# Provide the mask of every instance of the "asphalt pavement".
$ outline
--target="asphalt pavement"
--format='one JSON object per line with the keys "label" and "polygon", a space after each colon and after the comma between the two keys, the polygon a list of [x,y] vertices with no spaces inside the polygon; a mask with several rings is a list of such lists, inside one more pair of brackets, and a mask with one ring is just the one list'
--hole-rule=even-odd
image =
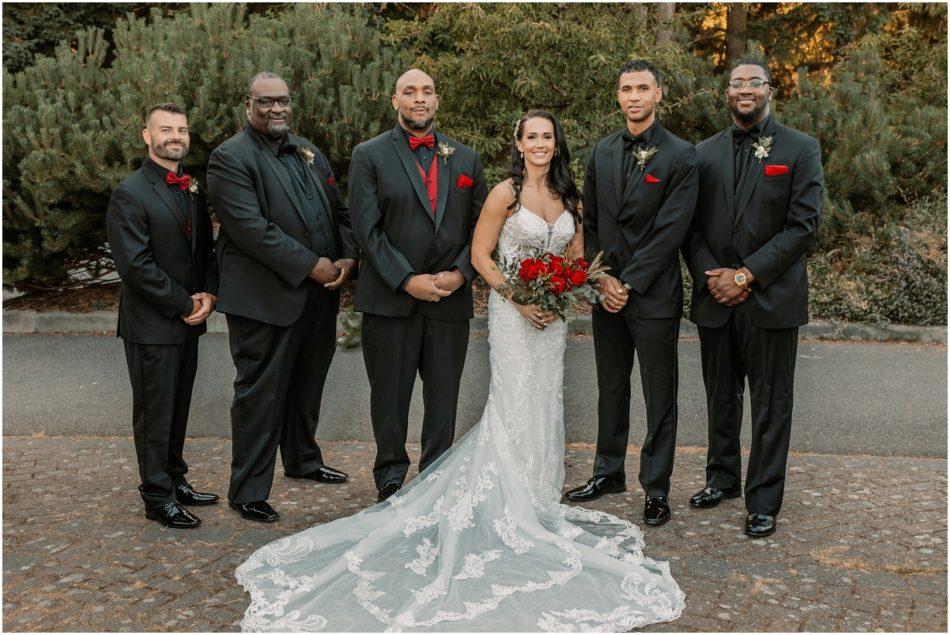
{"label": "asphalt pavement", "polygon": [[[791,451],[892,456],[946,457],[947,444],[947,353],[944,345],[925,344],[809,341],[799,342]],[[3,335],[3,435],[124,436],[131,435],[131,393],[121,340],[105,335]],[[324,440],[370,441],[369,391],[360,348],[337,351],[327,382],[317,438]],[[229,413],[234,375],[226,335],[213,333],[203,337],[188,434],[193,437],[229,437]],[[566,435],[568,443],[589,443],[595,441],[597,392],[592,341],[586,334],[571,336],[567,349],[564,390]],[[706,407],[699,360],[699,343],[693,337],[680,341],[679,447],[706,446]],[[485,334],[472,334],[459,403],[458,435],[469,429],[480,418],[488,389],[488,346]],[[645,431],[639,369],[633,369],[631,443],[640,445]],[[421,381],[417,381],[411,409],[410,440],[418,440],[422,409]],[[748,448],[748,394],[742,444]]]}

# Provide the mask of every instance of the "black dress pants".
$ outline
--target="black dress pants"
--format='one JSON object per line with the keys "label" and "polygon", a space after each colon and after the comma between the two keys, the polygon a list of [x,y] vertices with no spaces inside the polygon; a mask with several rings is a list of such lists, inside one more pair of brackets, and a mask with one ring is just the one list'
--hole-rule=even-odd
{"label": "black dress pants", "polygon": [[639,480],[647,496],[668,496],[676,446],[678,370],[677,347],[680,320],[676,318],[658,318],[654,319],[635,317],[625,310],[611,314],[599,306],[594,309],[592,319],[598,386],[598,437],[593,476],[623,474],[630,426],[630,382],[635,353],[639,362],[641,383],[646,409],[646,436],[641,450]]}
{"label": "black dress pants", "polygon": [[176,500],[174,486],[189,470],[183,458],[183,449],[198,357],[198,334],[189,333],[184,343],[177,345],[161,345],[141,344],[125,341],[124,345],[133,396],[133,433],[141,483],[138,490],[147,508],[157,507]]}
{"label": "black dress pants", "polygon": [[292,326],[280,327],[236,315],[227,315],[231,353],[236,369],[233,400],[231,409],[232,447],[231,479],[228,495],[230,501],[238,504],[267,499],[272,486],[278,446],[287,476],[304,476],[323,466],[322,454],[315,438],[324,385],[336,344],[336,318],[340,296],[307,279],[308,295],[304,310]]}
{"label": "black dress pants", "polygon": [[754,325],[746,302],[736,307],[726,325],[720,328],[699,327],[703,374],[707,397],[709,447],[706,474],[706,486],[726,490],[739,488],[741,481],[740,436],[745,378],[748,377],[751,399],[751,448],[745,486],[745,501],[748,512],[777,515],[782,504],[792,416],[794,377],[799,328],[764,329]]}
{"label": "black dress pants", "polygon": [[373,472],[377,489],[391,482],[404,483],[410,462],[405,446],[407,437],[410,402],[417,371],[423,382],[424,414],[421,437],[422,451],[419,468],[422,472],[453,444],[459,388],[467,350],[470,324],[468,320],[453,322],[432,319],[418,312],[406,318],[396,318],[370,314],[363,314],[362,333],[362,348],[371,391],[371,416],[377,451]]}

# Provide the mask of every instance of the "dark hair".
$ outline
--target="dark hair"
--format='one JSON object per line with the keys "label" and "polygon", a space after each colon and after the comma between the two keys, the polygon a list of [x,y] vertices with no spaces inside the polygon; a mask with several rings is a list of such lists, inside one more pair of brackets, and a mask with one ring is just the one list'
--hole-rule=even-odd
{"label": "dark hair", "polygon": [[579,211],[580,197],[570,165],[570,155],[561,124],[552,113],[542,110],[530,110],[517,122],[512,143],[512,160],[508,170],[514,189],[514,200],[508,207],[509,211],[519,205],[525,172],[525,163],[518,150],[516,142],[522,138],[525,121],[534,118],[545,118],[553,124],[555,139],[555,151],[546,178],[546,184],[549,191],[558,195],[566,208],[572,215],[576,224],[582,220]]}
{"label": "dark hair", "polygon": [[147,112],[144,119],[144,124],[147,128],[152,113],[156,111],[163,111],[178,114],[187,115],[185,109],[174,103],[162,103],[152,106]]}
{"label": "dark hair", "polygon": [[771,83],[772,79],[770,71],[767,64],[763,59],[749,56],[741,58],[732,64],[729,69],[729,75],[731,76],[732,72],[739,66],[744,65],[752,65],[760,67],[763,71],[766,80]]}
{"label": "dark hair", "polygon": [[246,97],[249,98],[254,84],[263,79],[275,79],[286,82],[279,74],[273,72],[265,71],[264,72],[260,72],[251,77],[248,82],[246,88]]}
{"label": "dark hair", "polygon": [[662,75],[659,69],[649,61],[641,59],[635,59],[624,62],[620,67],[618,75],[618,82],[620,76],[626,73],[642,71],[649,71],[654,77],[657,85],[660,86],[662,82]]}

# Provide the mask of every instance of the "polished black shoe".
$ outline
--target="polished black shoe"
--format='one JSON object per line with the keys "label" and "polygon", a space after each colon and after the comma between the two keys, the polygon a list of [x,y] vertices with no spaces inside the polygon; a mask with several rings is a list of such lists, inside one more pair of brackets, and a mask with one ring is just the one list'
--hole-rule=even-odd
{"label": "polished black shoe", "polygon": [[776,520],[774,516],[755,513],[749,513],[746,519],[745,528],[745,533],[752,538],[759,538],[768,536],[774,534],[776,527]]}
{"label": "polished black shoe", "polygon": [[584,485],[568,491],[564,496],[569,500],[575,502],[585,502],[595,500],[608,493],[618,493],[626,491],[624,474],[615,474],[613,475],[593,477]]}
{"label": "polished black shoe", "polygon": [[229,502],[230,507],[239,512],[244,519],[255,521],[268,523],[277,521],[280,515],[264,500],[238,504],[239,503]]}
{"label": "polished black shoe", "polygon": [[403,486],[399,483],[394,481],[386,484],[378,490],[378,502],[383,502],[399,491]]}
{"label": "polished black shoe", "polygon": [[172,528],[197,528],[201,523],[200,519],[176,502],[170,502],[163,505],[145,509],[147,519],[155,520],[167,527]]}
{"label": "polished black shoe", "polygon": [[285,473],[285,476],[292,478],[300,478],[313,480],[317,482],[335,484],[346,482],[348,478],[347,474],[341,471],[324,466],[308,474],[297,476]]}
{"label": "polished black shoe", "polygon": [[209,493],[203,493],[195,491],[191,485],[186,481],[182,480],[176,484],[175,491],[177,500],[180,504],[190,506],[196,506],[209,505],[218,502],[219,498],[217,495]]}
{"label": "polished black shoe", "polygon": [[671,514],[667,497],[647,497],[645,503],[643,516],[645,524],[652,526],[659,526],[664,524],[670,520]]}
{"label": "polished black shoe", "polygon": [[707,487],[690,497],[690,505],[695,508],[700,508],[704,509],[711,508],[718,506],[722,500],[736,498],[741,495],[741,490],[737,488],[733,490],[722,490],[710,487]]}

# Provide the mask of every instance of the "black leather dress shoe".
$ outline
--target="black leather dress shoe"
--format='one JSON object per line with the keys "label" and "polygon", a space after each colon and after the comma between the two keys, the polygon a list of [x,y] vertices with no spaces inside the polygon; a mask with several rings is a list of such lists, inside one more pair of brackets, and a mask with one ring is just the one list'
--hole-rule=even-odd
{"label": "black leather dress shoe", "polygon": [[690,505],[695,508],[712,508],[718,506],[722,500],[736,498],[741,495],[741,490],[738,488],[731,490],[722,490],[710,487],[707,487],[690,497]]}
{"label": "black leather dress shoe", "polygon": [[167,527],[172,528],[197,528],[201,523],[200,519],[176,502],[170,502],[163,505],[147,509],[145,514],[148,519],[155,520]]}
{"label": "black leather dress shoe", "polygon": [[317,482],[334,484],[346,482],[348,478],[347,474],[341,471],[328,467],[324,466],[306,475],[297,476],[285,473],[285,476],[292,478],[300,478],[313,480]]}
{"label": "black leather dress shoe", "polygon": [[190,506],[197,506],[208,505],[216,503],[219,499],[217,495],[209,493],[203,493],[195,491],[187,481],[182,480],[174,486],[177,500],[180,504]]}
{"label": "black leather dress shoe", "polygon": [[386,500],[401,489],[402,485],[399,483],[394,481],[386,484],[378,490],[378,502],[382,502]]}
{"label": "black leather dress shoe", "polygon": [[670,520],[671,515],[667,497],[647,497],[645,502],[644,511],[644,521],[647,525],[654,526],[659,526],[664,524]]}
{"label": "black leather dress shoe", "polygon": [[771,535],[776,531],[776,521],[774,516],[755,513],[749,513],[746,519],[745,528],[745,533],[752,538],[759,538]]}
{"label": "black leather dress shoe", "polygon": [[237,503],[229,502],[230,507],[239,512],[243,518],[254,521],[271,523],[278,520],[279,515],[266,501],[262,500],[239,504]]}
{"label": "black leather dress shoe", "polygon": [[595,500],[608,493],[619,493],[625,491],[625,474],[613,474],[613,475],[593,477],[584,485],[568,491],[565,496],[568,500],[576,502],[583,502]]}

